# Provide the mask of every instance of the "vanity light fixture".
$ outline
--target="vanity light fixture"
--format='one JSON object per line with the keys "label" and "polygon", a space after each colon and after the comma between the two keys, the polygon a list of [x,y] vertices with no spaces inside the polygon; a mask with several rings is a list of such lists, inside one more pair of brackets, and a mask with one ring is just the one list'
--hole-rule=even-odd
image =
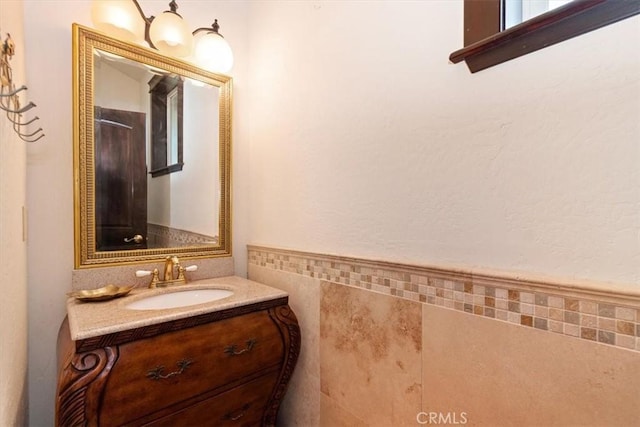
{"label": "vanity light fixture", "polygon": [[169,9],[156,17],[152,16],[146,17],[140,5],[137,0],[93,0],[91,13],[93,24],[99,30],[123,40],[149,46],[167,55],[181,58],[194,63],[198,66],[212,72],[225,73],[229,71],[233,64],[233,56],[230,46],[219,32],[219,25],[216,18],[211,27],[198,28],[193,33],[189,31],[187,23],[177,12],[178,6],[175,0],[169,2]]}
{"label": "vanity light fixture", "polygon": [[231,48],[222,35],[218,31],[220,27],[216,18],[210,29],[207,27],[198,28],[193,32],[194,40],[194,53],[193,51],[194,62],[203,68],[209,71],[218,71],[225,72],[231,69],[233,62],[233,54]]}

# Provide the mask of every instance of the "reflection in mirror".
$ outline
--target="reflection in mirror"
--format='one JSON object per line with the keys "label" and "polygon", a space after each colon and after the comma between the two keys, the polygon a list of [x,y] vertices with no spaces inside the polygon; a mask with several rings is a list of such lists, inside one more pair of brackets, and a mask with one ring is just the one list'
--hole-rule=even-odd
{"label": "reflection in mirror", "polygon": [[184,94],[184,82],[179,76],[171,75],[157,75],[148,80],[151,108],[151,138],[150,142],[151,162],[151,173],[153,177],[182,170],[183,162],[183,116]]}
{"label": "reflection in mirror", "polygon": [[180,254],[182,258],[230,255],[229,193],[230,79],[200,70],[192,66],[145,49],[109,38],[74,24],[74,61],[78,62],[76,93],[85,93],[74,103],[78,109],[79,132],[76,163],[76,206],[76,266],[141,261],[163,258],[167,254]]}
{"label": "reflection in mirror", "polygon": [[[218,123],[210,118],[218,116],[218,88],[95,49],[94,53],[95,87],[96,199],[96,249],[100,251],[173,247],[217,243],[219,202],[216,190],[219,186],[218,171]],[[178,145],[183,139],[187,141],[185,153],[179,153]]]}

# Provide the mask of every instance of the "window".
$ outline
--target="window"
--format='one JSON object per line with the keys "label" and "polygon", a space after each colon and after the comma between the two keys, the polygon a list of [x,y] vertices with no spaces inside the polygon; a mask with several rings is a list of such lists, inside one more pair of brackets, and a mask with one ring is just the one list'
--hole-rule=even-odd
{"label": "window", "polygon": [[503,21],[502,30],[507,29],[542,14],[571,2],[573,0],[503,0],[503,8],[502,15]]}
{"label": "window", "polygon": [[452,53],[449,58],[454,63],[465,61],[471,72],[476,72],[568,39],[632,16],[640,14],[640,1],[614,0],[575,0],[502,31],[504,19],[504,0],[464,0],[464,41],[465,47]]}

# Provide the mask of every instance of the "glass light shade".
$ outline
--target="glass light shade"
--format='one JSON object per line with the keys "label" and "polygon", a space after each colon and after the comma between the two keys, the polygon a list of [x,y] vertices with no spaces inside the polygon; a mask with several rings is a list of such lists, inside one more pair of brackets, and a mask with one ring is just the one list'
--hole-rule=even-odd
{"label": "glass light shade", "polygon": [[131,0],[93,0],[91,7],[91,16],[94,27],[103,32],[111,36],[122,40],[137,43],[144,42],[145,24],[136,7]]}
{"label": "glass light shade", "polygon": [[214,31],[209,32],[200,32],[195,37],[195,44],[193,60],[198,66],[212,72],[225,73],[229,71],[233,65],[233,54],[229,45],[225,39]]}
{"label": "glass light shade", "polygon": [[166,11],[153,19],[149,31],[149,35],[152,42],[158,50],[166,54],[178,57],[185,57],[191,54],[193,43],[193,37],[184,20],[178,14]]}

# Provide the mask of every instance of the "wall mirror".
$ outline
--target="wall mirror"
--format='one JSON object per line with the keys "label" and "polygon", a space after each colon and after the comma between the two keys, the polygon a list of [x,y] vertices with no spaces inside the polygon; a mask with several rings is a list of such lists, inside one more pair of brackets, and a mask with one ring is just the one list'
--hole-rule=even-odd
{"label": "wall mirror", "polygon": [[231,256],[230,167],[232,81],[230,77],[210,73],[186,62],[164,56],[153,50],[114,39],[96,31],[73,24],[75,268],[80,268],[161,260],[169,253],[188,258]]}

